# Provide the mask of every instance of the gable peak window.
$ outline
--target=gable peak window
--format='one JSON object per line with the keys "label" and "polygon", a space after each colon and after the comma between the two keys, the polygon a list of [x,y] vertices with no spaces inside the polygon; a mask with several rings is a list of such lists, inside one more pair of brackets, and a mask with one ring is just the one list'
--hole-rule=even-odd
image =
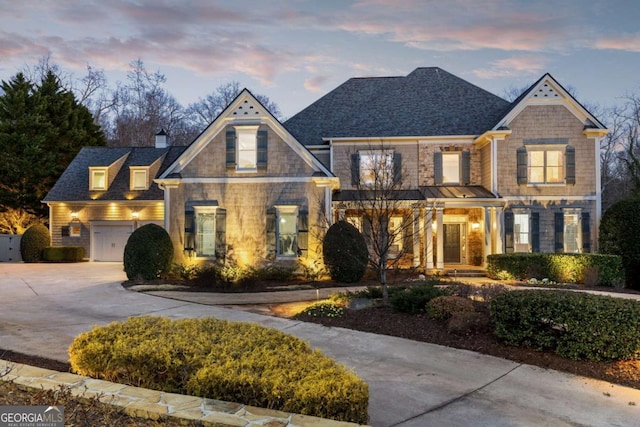
{"label": "gable peak window", "polygon": [[234,126],[236,133],[236,170],[240,172],[255,172],[257,169],[258,153],[257,134],[259,126]]}
{"label": "gable peak window", "polygon": [[90,168],[90,190],[107,190],[107,168]]}

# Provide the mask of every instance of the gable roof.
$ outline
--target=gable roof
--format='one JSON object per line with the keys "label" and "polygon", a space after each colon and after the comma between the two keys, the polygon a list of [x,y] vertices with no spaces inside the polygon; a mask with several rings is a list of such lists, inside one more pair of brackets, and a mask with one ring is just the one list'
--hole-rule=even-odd
{"label": "gable roof", "polygon": [[228,124],[240,125],[245,124],[249,125],[266,124],[295,152],[314,170],[314,175],[321,174],[328,177],[336,177],[318,159],[285,128],[280,122],[246,87],[236,97],[178,157],[159,175],[159,179],[179,177],[180,173]]}
{"label": "gable roof", "polygon": [[[186,147],[177,146],[161,149],[146,147],[112,148],[108,147],[85,147],[81,149],[46,196],[42,202],[66,202],[95,200],[100,201],[145,200],[164,200],[164,193],[152,180],[166,169]],[[89,191],[89,167],[107,167],[126,155],[124,162],[106,191]],[[151,184],[149,190],[130,190],[130,167],[151,166],[159,160],[162,160],[156,176],[149,177]]]}
{"label": "gable roof", "polygon": [[283,124],[294,137],[305,145],[322,145],[324,138],[424,136],[479,135],[489,129],[503,116],[510,106],[509,102],[437,67],[418,68],[405,77],[386,77],[352,78],[288,120]]}
{"label": "gable roof", "polygon": [[546,73],[521,94],[512,103],[509,109],[505,111],[503,115],[491,128],[494,130],[505,127],[528,105],[543,105],[556,104],[565,106],[579,119],[584,122],[585,128],[606,129],[606,127],[591,113],[568,91],[550,74]]}

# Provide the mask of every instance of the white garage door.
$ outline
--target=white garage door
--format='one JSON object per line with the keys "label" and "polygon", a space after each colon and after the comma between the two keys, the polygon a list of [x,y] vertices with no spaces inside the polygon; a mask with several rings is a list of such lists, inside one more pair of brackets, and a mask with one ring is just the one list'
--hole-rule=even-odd
{"label": "white garage door", "polygon": [[133,225],[93,225],[92,245],[93,251],[92,257],[93,261],[123,261],[123,254],[126,243],[133,230]]}

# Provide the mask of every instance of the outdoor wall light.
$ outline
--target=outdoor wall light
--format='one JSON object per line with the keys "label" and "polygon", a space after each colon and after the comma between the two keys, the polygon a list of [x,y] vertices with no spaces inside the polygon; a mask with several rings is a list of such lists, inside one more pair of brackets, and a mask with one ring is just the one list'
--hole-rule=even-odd
{"label": "outdoor wall light", "polygon": [[139,212],[135,211],[133,211],[131,215],[133,220],[137,220],[139,217]]}
{"label": "outdoor wall light", "polygon": [[480,224],[477,222],[473,222],[472,225],[472,229],[474,230],[478,230],[480,228]]}
{"label": "outdoor wall light", "polygon": [[71,217],[72,221],[74,221],[78,220],[78,212],[73,211],[72,213],[71,211]]}

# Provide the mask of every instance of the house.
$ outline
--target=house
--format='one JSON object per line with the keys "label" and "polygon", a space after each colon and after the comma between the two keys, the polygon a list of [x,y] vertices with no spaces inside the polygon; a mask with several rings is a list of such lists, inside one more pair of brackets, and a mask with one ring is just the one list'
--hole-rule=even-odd
{"label": "house", "polygon": [[334,219],[348,219],[360,216],[355,202],[361,193],[360,181],[370,172],[371,157],[380,157],[380,149],[401,161],[405,176],[402,181],[403,199],[396,223],[410,220],[409,239],[403,239],[414,265],[440,269],[447,265],[480,265],[485,255],[506,252],[586,252],[595,250],[600,212],[599,143],[608,130],[550,75],[546,73],[517,99],[510,103],[439,68],[419,68],[404,77],[352,78],[287,121],[284,125],[340,178],[341,188],[333,196]]}
{"label": "house", "polygon": [[[148,158],[136,149],[96,148],[82,150],[44,201],[50,205],[53,244],[83,243],[94,260],[101,259],[105,227],[113,227],[107,234],[123,233],[146,221],[162,222],[172,237],[179,259],[230,259],[244,264],[266,259],[286,261],[317,256],[320,236],[327,223],[346,218],[365,232],[362,198],[380,174],[398,185],[393,194],[397,202],[388,226],[405,230],[393,243],[394,251],[403,252],[412,266],[440,270],[446,266],[483,265],[486,255],[507,252],[587,252],[596,250],[600,212],[599,143],[608,130],[549,74],[545,74],[513,102],[509,102],[439,68],[418,68],[405,77],[352,78],[281,124],[245,89],[191,145],[182,149],[170,147],[149,149]],[[139,158],[145,157],[149,189],[134,190],[133,179],[143,180]],[[69,231],[79,222],[80,237]],[[93,184],[104,184],[102,191]]]}
{"label": "house", "polygon": [[266,260],[293,263],[310,252],[317,253],[317,226],[331,208],[331,192],[339,187],[339,180],[291,134],[248,90],[243,90],[211,124],[187,147],[168,147],[164,132],[156,135],[156,148],[84,148],[72,162],[44,200],[50,207],[50,227],[53,245],[84,246],[92,261],[120,261],[128,237],[135,228],[146,223],[159,223],[168,231],[174,243],[176,261],[181,262],[187,259],[232,261],[246,266]]}

